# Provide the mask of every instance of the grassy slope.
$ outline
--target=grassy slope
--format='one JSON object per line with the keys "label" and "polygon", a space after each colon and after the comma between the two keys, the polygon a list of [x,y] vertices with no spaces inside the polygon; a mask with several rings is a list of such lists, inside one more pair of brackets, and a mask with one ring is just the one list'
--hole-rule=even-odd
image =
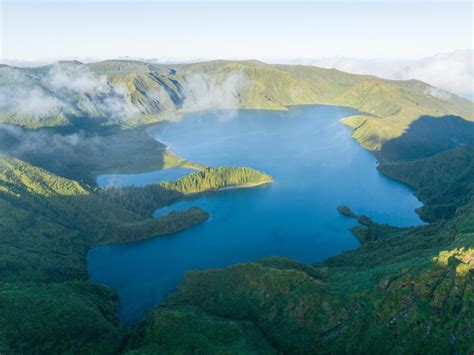
{"label": "grassy slope", "polygon": [[[371,150],[378,150],[385,141],[400,136],[411,123],[422,115],[440,116],[457,115],[469,120],[474,120],[473,103],[451,94],[443,95],[443,99],[430,95],[437,90],[427,84],[415,80],[405,81],[394,81],[381,79],[371,76],[349,74],[333,69],[325,69],[309,66],[272,65],[254,61],[244,61],[238,62],[218,61],[181,65],[156,65],[131,61],[106,61],[84,65],[77,65],[77,70],[92,73],[98,77],[104,77],[109,85],[124,93],[124,102],[134,110],[133,119],[127,121],[126,125],[139,125],[176,116],[183,107],[183,101],[196,99],[188,88],[195,74],[205,75],[215,84],[224,83],[230,75],[242,75],[243,82],[235,86],[237,97],[231,103],[235,108],[286,109],[286,105],[309,104],[332,104],[352,107],[369,115],[347,118],[344,122],[355,129],[354,136],[363,146]],[[86,121],[108,123],[105,113],[100,114],[100,108],[83,95],[71,94],[76,105],[72,106],[67,93],[55,94],[42,79],[50,69],[44,67],[32,69],[6,69],[16,71],[16,81],[20,87],[38,87],[54,96],[63,103],[63,109],[46,118],[17,117],[7,110],[0,115],[0,121],[32,126],[63,124],[57,117],[63,116],[73,124]],[[0,86],[15,86],[5,68],[0,73]],[[99,96],[96,101],[102,102],[103,98]],[[212,107],[198,107],[203,109]]]}

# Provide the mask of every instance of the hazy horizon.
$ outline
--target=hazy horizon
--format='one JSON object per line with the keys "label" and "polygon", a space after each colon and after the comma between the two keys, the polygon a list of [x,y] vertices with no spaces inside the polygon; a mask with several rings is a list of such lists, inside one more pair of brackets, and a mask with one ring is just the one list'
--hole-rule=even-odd
{"label": "hazy horizon", "polygon": [[134,60],[157,64],[167,64],[190,63],[218,60],[256,60],[271,64],[293,64],[310,65],[325,68],[335,68],[348,73],[373,75],[383,78],[397,80],[405,80],[414,79],[423,81],[442,89],[471,100],[474,98],[474,49],[459,49],[452,52],[436,53],[431,56],[410,60],[370,58],[332,57],[305,58],[208,58],[184,57],[180,58],[166,57],[144,58],[128,56],[113,58],[94,58],[68,57],[26,61],[9,59],[0,59],[0,64],[21,67],[31,67],[54,64],[59,61],[68,60],[77,60],[84,63],[92,63],[107,60]]}
{"label": "hazy horizon", "polygon": [[103,0],[99,2],[86,0],[47,1],[43,0],[3,0],[0,4],[0,63],[18,66],[29,66],[49,64],[59,59],[76,59],[84,62],[129,58],[163,63],[190,62],[219,59],[230,60],[256,59],[269,63],[306,64],[361,74],[369,74],[391,79],[418,79],[450,92],[469,98],[474,97],[474,58],[472,48],[472,3],[452,1],[422,2],[359,1],[347,2],[303,1],[299,2],[258,0],[241,2],[227,1],[216,2],[203,0],[183,1],[149,0],[136,3],[129,0]]}
{"label": "hazy horizon", "polygon": [[163,57],[176,58],[249,58],[263,59],[341,57],[410,60],[472,47],[472,4],[468,2],[409,3],[405,2],[318,2],[310,1],[294,3],[288,1],[224,2],[200,1],[148,1],[136,3],[126,0],[101,2],[82,0],[73,0],[62,2],[38,0],[2,0],[0,11],[2,21],[0,58],[24,60],[70,57],[111,58],[130,56],[145,58]]}

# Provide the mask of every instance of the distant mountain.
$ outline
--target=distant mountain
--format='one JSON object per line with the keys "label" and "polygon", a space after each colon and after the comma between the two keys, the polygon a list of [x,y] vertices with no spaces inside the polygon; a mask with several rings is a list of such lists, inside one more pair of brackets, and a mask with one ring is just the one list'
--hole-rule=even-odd
{"label": "distant mountain", "polygon": [[244,108],[285,110],[287,105],[318,104],[340,105],[354,108],[365,114],[347,118],[344,122],[355,129],[354,137],[368,149],[377,150],[384,141],[400,136],[411,123],[422,115],[440,116],[455,115],[474,121],[473,102],[416,80],[398,81],[381,79],[373,76],[349,74],[337,70],[298,65],[274,65],[256,61],[215,61],[187,64],[155,64],[129,60],[108,60],[87,65],[77,61],[63,61],[52,65],[34,68],[18,68],[0,65],[0,122],[17,124],[28,127],[75,125],[86,126],[90,123],[104,125],[119,124],[123,126],[132,126],[179,118],[184,112],[209,109],[229,109]]}
{"label": "distant mountain", "polygon": [[450,52],[438,53],[434,55],[422,58],[410,60],[394,59],[377,59],[346,57],[327,57],[317,58],[295,59],[289,58],[269,61],[273,63],[298,64],[311,65],[326,68],[335,68],[343,71],[352,73],[374,75],[382,78],[400,80],[404,80],[415,79],[423,81],[442,89],[472,100],[474,97],[474,88],[472,84],[474,80],[474,50],[470,49],[460,49]]}

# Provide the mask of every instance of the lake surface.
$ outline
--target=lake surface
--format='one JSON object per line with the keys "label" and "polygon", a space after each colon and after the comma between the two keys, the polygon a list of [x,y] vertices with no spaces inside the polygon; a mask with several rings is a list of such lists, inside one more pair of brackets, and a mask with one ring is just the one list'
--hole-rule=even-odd
{"label": "lake surface", "polygon": [[[182,279],[186,269],[216,268],[273,255],[286,256],[303,262],[312,263],[358,246],[358,242],[348,229],[357,223],[335,211],[338,205],[345,204],[357,213],[367,215],[378,222],[401,226],[415,225],[422,223],[414,211],[421,204],[407,187],[383,176],[376,171],[376,159],[351,138],[351,130],[341,123],[340,119],[351,114],[351,110],[329,106],[294,107],[287,112],[248,110],[233,112],[207,112],[190,114],[178,123],[158,125],[154,132],[156,138],[170,146],[172,151],[188,160],[210,166],[231,165],[248,166],[271,174],[275,180],[272,184],[253,188],[228,190],[209,193],[157,210],[155,216],[197,205],[211,214],[207,222],[173,235],[125,245],[102,246],[91,250],[87,257],[91,281],[108,285],[118,292],[121,302],[119,317],[126,322],[134,321],[147,309],[163,301]],[[138,185],[142,185],[142,174],[136,174]],[[133,175],[128,174],[128,183],[133,182]]]}

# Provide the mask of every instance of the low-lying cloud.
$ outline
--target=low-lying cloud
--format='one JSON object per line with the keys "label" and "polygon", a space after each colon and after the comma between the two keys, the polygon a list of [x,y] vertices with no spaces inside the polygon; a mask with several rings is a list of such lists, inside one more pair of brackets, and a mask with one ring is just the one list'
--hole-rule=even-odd
{"label": "low-lying cloud", "polygon": [[61,100],[45,92],[42,86],[32,83],[21,70],[7,67],[2,67],[0,70],[0,110],[5,111],[9,111],[16,114],[23,115],[35,118],[40,118],[52,115],[60,110],[64,106]]}
{"label": "low-lying cloud", "polygon": [[188,76],[185,81],[185,99],[183,105],[183,109],[193,111],[208,109],[235,109],[239,107],[240,103],[240,91],[249,83],[244,73],[240,71],[229,72],[224,78],[217,76],[213,76],[203,73],[198,73]]}
{"label": "low-lying cloud", "polygon": [[82,132],[70,134],[64,134],[54,133],[38,130],[26,130],[18,126],[0,124],[0,136],[3,140],[0,144],[0,153],[7,153],[16,156],[22,156],[26,154],[38,152],[44,153],[59,152],[66,153],[72,151],[75,147],[84,143],[84,135]]}
{"label": "low-lying cloud", "polygon": [[474,98],[474,50],[466,50],[464,51],[457,51],[450,53],[445,53],[422,59],[418,61],[410,63],[394,74],[394,78],[405,79],[415,78],[430,83],[437,87],[471,99]]}
{"label": "low-lying cloud", "polygon": [[40,87],[35,87],[29,90],[18,88],[8,90],[0,87],[0,110],[10,110],[17,114],[35,118],[40,118],[50,116],[60,111],[62,107],[64,107],[63,103],[59,99],[47,94]]}
{"label": "low-lying cloud", "polygon": [[440,89],[438,89],[434,87],[429,87],[431,88],[426,89],[424,93],[432,96],[441,100],[443,100],[445,101],[450,99],[452,95],[450,93]]}
{"label": "low-lying cloud", "polygon": [[[415,79],[423,81],[435,86],[441,89],[470,99],[474,99],[474,50],[459,50],[449,53],[442,53],[417,60],[382,60],[370,59],[344,58],[325,58],[306,60],[301,60],[287,61],[293,63],[306,64],[329,68],[336,68],[343,71],[360,74],[370,74],[389,79],[404,80]],[[434,97],[439,93],[434,93]]]}
{"label": "low-lying cloud", "polygon": [[14,104],[20,114],[29,115],[35,115],[39,117],[44,117],[50,115],[55,112],[59,110],[63,107],[63,103],[56,98],[48,95],[44,93],[44,91],[38,88],[36,88],[28,92],[22,91],[14,98],[15,100]]}
{"label": "low-lying cloud", "polygon": [[22,69],[5,67],[0,68],[0,110],[7,111],[14,114],[27,116],[31,118],[41,118],[64,114],[70,114],[74,115],[81,114],[103,117],[118,123],[126,121],[140,113],[138,109],[128,104],[126,99],[127,91],[118,87],[114,87],[108,83],[106,77],[94,74],[82,65],[55,64],[46,74],[38,75],[25,74]]}
{"label": "low-lying cloud", "polygon": [[55,65],[49,72],[44,81],[54,90],[65,90],[82,94],[86,93],[88,94],[109,93],[111,89],[108,84],[105,76],[97,76],[87,70],[73,66]]}
{"label": "low-lying cloud", "polygon": [[70,94],[81,95],[81,101],[77,104],[82,108],[89,112],[95,112],[99,115],[118,123],[126,121],[139,113],[138,109],[128,104],[126,99],[127,91],[120,87],[115,87],[109,84],[105,75],[96,75],[83,66],[54,65],[44,80],[51,87],[54,92],[68,91]]}

